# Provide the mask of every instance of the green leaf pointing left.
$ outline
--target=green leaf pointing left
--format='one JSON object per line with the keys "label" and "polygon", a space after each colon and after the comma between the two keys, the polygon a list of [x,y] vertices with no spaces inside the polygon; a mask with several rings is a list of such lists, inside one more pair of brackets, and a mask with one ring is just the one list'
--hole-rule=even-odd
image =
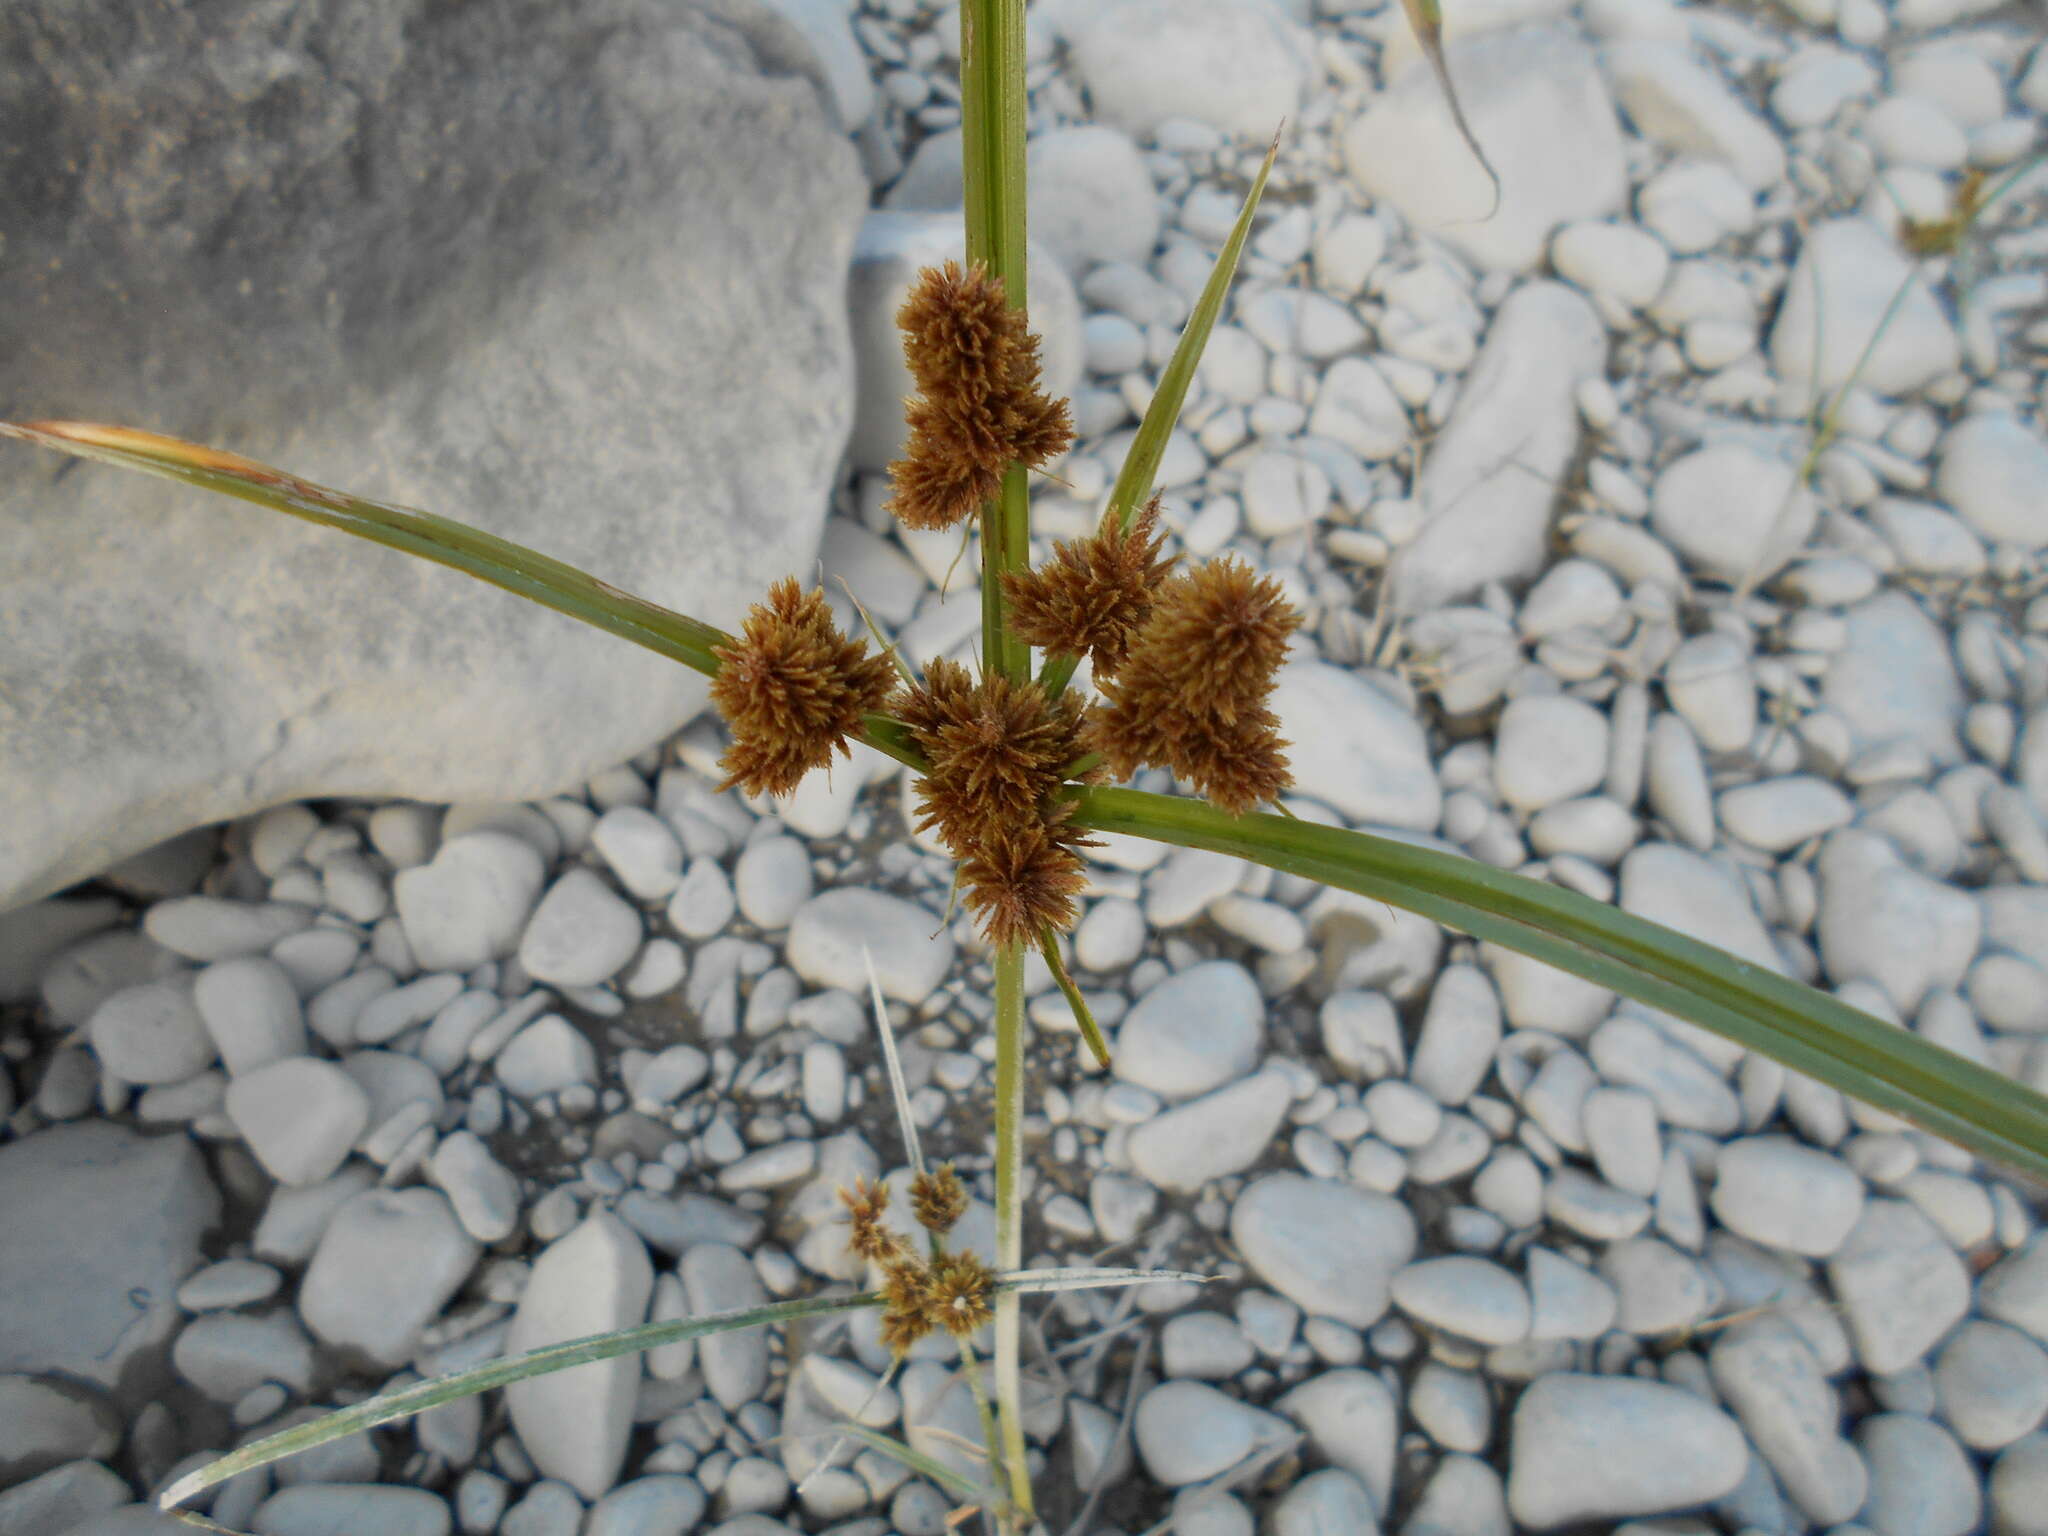
{"label": "green leaf pointing left", "polygon": [[22,425],[0,422],[0,434],[243,499],[446,565],[634,642],[711,676],[719,669],[711,648],[734,643],[724,632],[620,590],[580,570],[515,543],[450,520],[340,492],[228,452],[137,429],[81,422],[39,421]]}
{"label": "green leaf pointing left", "polygon": [[[570,565],[459,522],[341,492],[229,452],[134,428],[71,421],[39,421],[23,424],[0,422],[0,437],[10,437],[241,499],[447,566],[637,644],[712,677],[720,670],[714,648],[735,644],[732,635],[617,588]],[[872,713],[864,721],[863,739],[874,748],[921,771],[926,766],[903,726],[887,716]]]}

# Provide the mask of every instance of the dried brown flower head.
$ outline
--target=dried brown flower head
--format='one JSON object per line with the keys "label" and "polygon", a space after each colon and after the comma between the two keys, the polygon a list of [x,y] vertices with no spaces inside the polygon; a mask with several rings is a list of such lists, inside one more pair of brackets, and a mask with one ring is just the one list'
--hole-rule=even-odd
{"label": "dried brown flower head", "polygon": [[1088,883],[1078,848],[1089,845],[1080,832],[1061,821],[1043,820],[998,829],[985,836],[961,865],[963,903],[976,915],[990,944],[1033,943],[1042,930],[1068,931],[1078,918],[1076,900]]}
{"label": "dried brown flower head", "polygon": [[1004,470],[1015,461],[1034,467],[1063,452],[1073,436],[1066,401],[1047,398],[1040,386],[1039,339],[1028,330],[1025,314],[1008,306],[1001,281],[979,264],[964,271],[951,261],[922,272],[896,317],[904,335],[904,354],[918,391],[905,408],[909,434],[906,457],[889,466],[894,489],[889,508],[911,528],[949,528],[978,510],[998,490]]}
{"label": "dried brown flower head", "polygon": [[967,1338],[993,1319],[992,1303],[995,1276],[982,1261],[970,1252],[956,1251],[934,1257],[925,1278],[925,1310],[932,1323],[958,1338]]}
{"label": "dried brown flower head", "polygon": [[918,1224],[928,1231],[937,1234],[948,1233],[966,1212],[968,1204],[967,1193],[952,1164],[946,1162],[935,1169],[915,1175],[910,1186],[910,1201],[913,1214]]}
{"label": "dried brown flower head", "polygon": [[1089,656],[1097,679],[1113,676],[1149,611],[1154,593],[1175,562],[1175,557],[1161,557],[1160,496],[1154,494],[1127,531],[1113,512],[1106,513],[1097,533],[1087,540],[1058,541],[1049,560],[1033,571],[1006,573],[1003,578],[1011,629],[1025,643],[1056,652]]}
{"label": "dried brown flower head", "polygon": [[771,587],[766,601],[750,608],[740,641],[713,649],[722,666],[711,684],[711,696],[732,731],[733,743],[720,761],[728,780],[754,793],[787,794],[810,769],[828,764],[835,749],[850,757],[848,739],[860,731],[862,713],[880,708],[892,690],[896,676],[886,657],[868,655],[866,642],[840,633],[819,590],[803,594],[794,579],[785,578]]}
{"label": "dried brown flower head", "polygon": [[1085,882],[1077,849],[1086,844],[1079,831],[1065,827],[1068,809],[1054,798],[1065,767],[1081,756],[1080,711],[1068,696],[1050,701],[1036,682],[1016,683],[995,673],[975,681],[964,667],[941,659],[930,664],[924,681],[897,700],[897,711],[931,765],[919,786],[919,829],[933,829],[960,863],[965,899],[992,943],[1036,939],[1041,926],[1069,928],[1076,917],[1073,899]]}
{"label": "dried brown flower head", "polygon": [[839,1189],[839,1197],[849,1208],[851,1228],[848,1246],[860,1258],[887,1265],[904,1257],[903,1241],[884,1222],[889,1195],[886,1186],[856,1176],[853,1189]]}
{"label": "dried brown flower head", "polygon": [[929,1275],[925,1265],[908,1260],[885,1268],[882,1286],[885,1302],[881,1318],[881,1337],[886,1347],[899,1356],[932,1331],[936,1323],[928,1285]]}
{"label": "dried brown flower head", "polygon": [[1105,702],[1090,714],[1086,737],[1118,777],[1128,777],[1142,765],[1163,766],[1231,814],[1241,814],[1273,799],[1291,782],[1277,720],[1267,705],[1290,635],[1300,622],[1273,578],[1257,576],[1247,565],[1226,557],[1163,582],[1123,667],[1100,686]]}

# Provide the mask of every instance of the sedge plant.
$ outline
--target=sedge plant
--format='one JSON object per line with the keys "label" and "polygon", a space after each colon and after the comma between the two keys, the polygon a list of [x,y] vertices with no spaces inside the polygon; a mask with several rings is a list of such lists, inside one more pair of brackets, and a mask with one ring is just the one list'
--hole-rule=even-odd
{"label": "sedge plant", "polygon": [[[1141,1273],[1026,1271],[1022,1241],[1025,957],[1045,957],[1098,1061],[1104,1045],[1059,963],[1058,937],[1075,923],[1089,834],[1115,833],[1228,854],[1392,905],[1534,958],[1725,1036],[2011,1169],[2048,1177],[2048,1098],[1812,988],[1579,894],[1428,846],[1300,820],[1284,812],[1288,752],[1268,698],[1296,619],[1275,583],[1232,557],[1182,567],[1166,556],[1152,481],[1274,165],[1270,151],[1156,390],[1092,537],[1063,544],[1036,570],[1030,564],[1028,475],[1063,451],[1070,434],[1065,405],[1042,391],[1025,281],[1023,0],[966,0],[960,8],[966,262],[923,273],[899,317],[915,383],[905,457],[892,467],[892,510],[912,527],[978,529],[982,628],[978,665],[939,660],[907,679],[892,656],[838,630],[821,594],[784,580],[761,598],[736,636],[630,595],[544,555],[456,522],[325,488],[230,453],[127,428],[67,422],[0,424],[1,434],[215,491],[433,560],[594,625],[706,674],[731,735],[727,783],[780,794],[860,740],[918,774],[916,815],[957,860],[960,898],[990,944],[993,965],[995,1266],[988,1270],[943,1245],[956,1189],[931,1174],[913,1191],[927,1251],[884,1234],[878,1190],[848,1190],[849,1234],[882,1277],[879,1289],[620,1330],[396,1390],[234,1452],[165,1491],[166,1506],[275,1457],[531,1375],[727,1329],[878,1306],[894,1347],[936,1328],[966,1339],[993,1325],[988,1481],[977,1484],[892,1441],[891,1450],[1014,1533],[1033,1521],[1021,1417],[1020,1294],[1070,1285],[1134,1282]],[[1435,0],[1405,0],[1445,85]],[[1141,768],[1165,768],[1195,796],[1161,795],[1118,785]],[[1086,657],[1093,694],[1074,682]]]}

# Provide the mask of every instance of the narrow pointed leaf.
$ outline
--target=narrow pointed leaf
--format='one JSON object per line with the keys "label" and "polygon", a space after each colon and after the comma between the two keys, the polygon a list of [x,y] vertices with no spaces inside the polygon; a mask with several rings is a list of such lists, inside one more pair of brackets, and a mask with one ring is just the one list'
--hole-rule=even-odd
{"label": "narrow pointed leaf", "polygon": [[879,1305],[879,1292],[801,1299],[637,1326],[548,1346],[379,1394],[353,1406],[253,1442],[188,1474],[159,1494],[158,1505],[167,1510],[211,1486],[270,1462],[452,1401],[529,1378],[688,1339]]}
{"label": "narrow pointed leaf", "polygon": [[[713,677],[720,667],[712,648],[734,643],[723,631],[621,590],[566,563],[459,522],[334,490],[237,454],[138,429],[83,422],[43,421],[22,424],[0,422],[1,435],[241,499],[447,566],[620,637]],[[920,770],[926,766],[905,728],[888,716],[873,714],[864,718],[863,740],[881,752]]]}
{"label": "narrow pointed leaf", "polygon": [[[1127,532],[1150,493],[1170,435],[1176,424],[1209,337],[1220,315],[1281,142],[1276,133],[1239,215],[1152,396],[1115,483],[1105,515],[1116,516]],[[1054,655],[1041,668],[1041,682],[1049,696],[1062,692],[1079,662],[1076,656]]]}
{"label": "narrow pointed leaf", "polygon": [[1469,858],[1398,840],[1264,814],[1234,818],[1203,803],[1119,788],[1076,790],[1073,825],[1227,853],[1397,906],[1521,953],[1703,1026],[2007,1167],[2048,1178],[2048,1097],[1825,994],[1682,934],[1548,883],[1505,872]]}

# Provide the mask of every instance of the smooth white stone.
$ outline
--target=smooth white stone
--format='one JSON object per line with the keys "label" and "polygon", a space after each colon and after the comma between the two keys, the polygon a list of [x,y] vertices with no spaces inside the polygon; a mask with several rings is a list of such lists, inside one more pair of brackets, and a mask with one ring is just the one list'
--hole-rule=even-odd
{"label": "smooth white stone", "polygon": [[1542,1247],[1530,1247],[1526,1255],[1530,1309],[1529,1340],[1591,1340],[1613,1328],[1620,1302],[1613,1287],[1598,1275]]}
{"label": "smooth white stone", "polygon": [[578,1085],[595,1084],[599,1079],[595,1050],[587,1037],[559,1015],[546,1014],[521,1028],[493,1059],[493,1070],[501,1086],[521,1099],[534,1099]]}
{"label": "smooth white stone", "polygon": [[734,882],[740,913],[759,928],[770,931],[786,927],[813,893],[814,884],[809,855],[803,844],[794,838],[775,836],[749,844],[741,854],[734,869]]}
{"label": "smooth white stone", "polygon": [[1371,1327],[1387,1312],[1390,1280],[1415,1251],[1415,1220],[1403,1204],[1386,1196],[1296,1174],[1278,1173],[1254,1181],[1237,1199],[1231,1211],[1231,1236],[1251,1267],[1267,1283],[1311,1314],[1328,1316],[1360,1329]]}
{"label": "smooth white stone", "polygon": [[1374,1374],[1360,1369],[1338,1368],[1311,1377],[1277,1400],[1273,1408],[1302,1427],[1313,1450],[1333,1465],[1355,1477],[1366,1490],[1376,1515],[1383,1517],[1392,1497],[1399,1407],[1383,1382]]}
{"label": "smooth white stone", "polygon": [[1868,1491],[1868,1471],[1858,1453],[1838,1432],[1842,1407],[1817,1358],[1798,1329],[1782,1317],[1767,1315],[1738,1321],[1715,1340],[1708,1357],[1713,1384],[1802,1513],[1818,1525],[1833,1526],[1852,1517],[1862,1506]]}
{"label": "smooth white stone", "polygon": [[368,1124],[370,1103],[364,1091],[339,1065],[307,1057],[292,1057],[271,1062],[236,1077],[227,1088],[223,1109],[265,1170],[282,1184],[301,1187],[322,1181],[337,1171]]}
{"label": "smooth white stone", "polygon": [[[641,1240],[617,1218],[600,1212],[542,1250],[535,1261],[505,1339],[505,1353],[510,1354],[643,1322],[653,1285],[653,1270]],[[629,1355],[514,1383],[505,1389],[506,1405],[525,1451],[542,1474],[570,1483],[585,1499],[599,1499],[614,1485],[625,1454],[641,1367],[638,1356]]]}
{"label": "smooth white stone", "polygon": [[1501,1003],[1485,973],[1472,965],[1448,966],[1435,981],[1418,1039],[1409,1080],[1443,1106],[1462,1105],[1486,1078],[1502,1035]]}
{"label": "smooth white stone", "polygon": [[1750,188],[1765,190],[1783,179],[1787,157],[1776,133],[1746,107],[1720,78],[1681,44],[1652,40],[1633,40],[1611,44],[1604,58],[1620,101],[1642,136],[1674,150],[1704,155],[1727,163]]}
{"label": "smooth white stone", "polygon": [[1601,1275],[1614,1287],[1619,1300],[1616,1328],[1639,1337],[1659,1337],[1683,1333],[1705,1318],[1717,1293],[1699,1264],[1670,1244],[1655,1238],[1635,1237],[1610,1244],[1598,1263]]}
{"label": "smooth white stone", "polygon": [[1524,598],[1517,616],[1518,627],[1527,638],[1540,639],[1572,629],[1598,628],[1610,622],[1621,610],[1623,595],[1611,575],[1601,567],[1583,559],[1566,559],[1551,567]]}
{"label": "smooth white stone", "polygon": [[329,1222],[299,1288],[298,1309],[310,1332],[331,1346],[360,1353],[387,1370],[409,1361],[424,1329],[467,1278],[482,1252],[479,1243],[460,1225],[448,1200],[436,1190],[416,1189],[366,1191],[340,1207]]}
{"label": "smooth white stone", "polygon": [[1404,402],[1396,395],[1380,368],[1362,356],[1339,357],[1325,372],[1307,423],[1309,432],[1345,446],[1366,463],[1384,462],[1401,454],[1413,438],[1414,429]]}
{"label": "smooth white stone", "polygon": [[1112,1066],[1117,1076],[1173,1100],[1207,1093],[1247,1074],[1257,1063],[1266,1010],[1255,980],[1242,966],[1226,960],[1201,963],[1166,979],[1136,1000],[1116,1034]]}
{"label": "smooth white stone", "polygon": [[617,805],[606,811],[591,828],[590,842],[625,888],[641,900],[658,900],[676,889],[682,867],[684,848],[667,821],[641,805]]}
{"label": "smooth white stone", "polygon": [[[1959,339],[1930,291],[1914,283],[1893,313],[1891,303],[1911,274],[1911,264],[1888,234],[1862,216],[1822,221],[1810,227],[1771,330],[1769,355],[1780,378],[1803,392],[1836,390],[1854,377],[1862,387],[1884,396],[1904,395],[1961,366]],[[1881,321],[1886,329],[1872,344]]]}
{"label": "smooth white stone", "polygon": [[2032,550],[2048,547],[2048,506],[2043,503],[2039,488],[2048,482],[2048,443],[2039,432],[2008,413],[1973,414],[1950,429],[1943,438],[1935,487],[1971,527],[1988,539]]}
{"label": "smooth white stone", "polygon": [[[1516,288],[1494,314],[1483,348],[1464,380],[1456,407],[1417,476],[1415,496],[1428,519],[1419,533],[1399,550],[1389,574],[1389,595],[1402,614],[1424,614],[1496,580],[1516,581],[1536,576],[1548,564],[1554,507],[1549,487],[1574,457],[1581,433],[1575,394],[1583,378],[1605,374],[1608,337],[1603,322],[1583,295],[1561,283],[1535,280]],[[1515,66],[1534,81],[1535,61],[1520,59]],[[1516,443],[1512,458],[1502,459],[1500,444]]]}
{"label": "smooth white stone", "polygon": [[447,1501],[422,1489],[358,1483],[305,1483],[281,1489],[264,1500],[251,1517],[251,1529],[259,1536],[326,1536],[343,1531],[376,1531],[381,1536],[448,1536],[453,1522]]}
{"label": "smooth white stone", "polygon": [[1232,1468],[1260,1450],[1283,1441],[1292,1431],[1284,1418],[1238,1401],[1201,1382],[1170,1380],[1150,1389],[1139,1400],[1134,1420],[1135,1441],[1146,1470],[1157,1481],[1169,1487],[1179,1487],[1211,1478]]}
{"label": "smooth white stone", "polygon": [[1750,1452],[1739,1428],[1729,1417],[1691,1393],[1662,1383],[1560,1372],[1541,1377],[1522,1393],[1513,1415],[1508,1502],[1516,1521],[1539,1528],[1663,1513],[1710,1501],[1732,1491],[1742,1479]]}
{"label": "smooth white stone", "polygon": [[1935,1364],[1935,1381],[1944,1421],[1964,1446],[1979,1453],[2000,1450],[2037,1428],[2048,1413],[2048,1352],[2021,1331],[1997,1322],[1967,1320],[1944,1345]]}
{"label": "smooth white stone", "polygon": [[1821,898],[1816,930],[1821,958],[1830,979],[1839,985],[1861,977],[1876,982],[1900,1013],[1913,1014],[1931,990],[1959,986],[1979,946],[1984,924],[1977,904],[1968,894],[1912,870],[1886,839],[1853,828],[1830,834],[1818,864]]}
{"label": "smooth white stone", "polygon": [[[694,1315],[763,1305],[769,1299],[753,1264],[742,1250],[724,1242],[698,1242],[686,1250],[677,1269]],[[766,1334],[760,1329],[744,1329],[701,1337],[698,1341],[699,1360],[707,1389],[730,1413],[757,1398],[768,1382],[769,1350]]]}
{"label": "smooth white stone", "polygon": [[666,910],[667,922],[683,937],[699,941],[711,938],[724,930],[734,914],[736,903],[731,883],[720,865],[713,859],[700,858],[692,861],[676,885]]}
{"label": "smooth white stone", "polygon": [[825,891],[809,899],[792,917],[786,951],[788,964],[806,981],[818,987],[835,987],[861,997],[867,996],[869,960],[884,995],[914,1006],[924,1001],[951,969],[955,946],[952,937],[930,909],[882,892],[846,888]]}
{"label": "smooth white stone", "polygon": [[1716,804],[1720,821],[1735,838],[1767,852],[1782,853],[1846,824],[1854,817],[1854,803],[1830,782],[1812,775],[1797,775],[1740,785],[1723,793]]}
{"label": "smooth white stone", "polygon": [[450,837],[427,864],[401,871],[394,879],[394,902],[415,961],[425,970],[464,972],[513,952],[538,899],[545,876],[545,862],[530,844],[506,832],[482,831]]}
{"label": "smooth white stone", "polygon": [[1493,774],[1503,800],[1526,813],[1587,793],[1599,785],[1607,772],[1609,738],[1606,716],[1586,702],[1564,695],[1527,695],[1511,700],[1502,714],[1497,731]]}
{"label": "smooth white stone", "polygon": [[1732,583],[1759,583],[1774,574],[1804,547],[1816,524],[1817,506],[1811,493],[1799,482],[1795,466],[1737,442],[1720,442],[1694,450],[1669,464],[1659,475],[1652,491],[1651,528],[1707,577]]}
{"label": "smooth white stone", "polygon": [[217,1057],[216,1045],[194,1001],[194,987],[190,977],[177,977],[124,988],[111,994],[95,1008],[87,1027],[91,1044],[105,1071],[119,1080],[146,1085],[179,1083],[207,1069]]}
{"label": "smooth white stone", "polygon": [[1636,1088],[1596,1088],[1587,1094],[1581,1110],[1584,1135],[1602,1179],[1617,1188],[1648,1199],[1655,1194],[1662,1169],[1663,1155],[1654,1100]]}
{"label": "smooth white stone", "polygon": [[1226,133],[1265,142],[1280,122],[1296,116],[1312,56],[1306,35],[1273,7],[1253,0],[1117,0],[1082,12],[1067,37],[1076,78],[1091,92],[1098,118],[1135,135],[1147,135],[1168,119],[1190,119]]}
{"label": "smooth white stone", "polygon": [[1338,1468],[1327,1468],[1302,1476],[1273,1505],[1267,1517],[1267,1527],[1273,1536],[1320,1536],[1329,1532],[1368,1532],[1376,1526],[1376,1510],[1364,1485],[1350,1473]]}
{"label": "smooth white stone", "polygon": [[630,961],[644,937],[641,915],[594,872],[580,867],[567,870],[540,900],[527,925],[517,952],[521,964],[533,980],[561,986],[596,986],[611,979]]}
{"label": "smooth white stone", "polygon": [[1965,700],[1946,634],[1906,592],[1888,591],[1850,608],[1846,645],[1836,653],[1822,684],[1825,707],[1849,723],[1857,750],[1903,737],[1925,749],[1939,767],[1959,761],[1963,753],[1956,733]]}
{"label": "smooth white stone", "polygon": [[1829,1286],[1841,1306],[1860,1361],[1873,1374],[1891,1375],[1911,1367],[1967,1312],[1970,1300],[1970,1279],[1958,1255],[1927,1218],[1908,1202],[1886,1199],[1869,1199],[1853,1230],[1828,1261]]}
{"label": "smooth white stone", "polygon": [[1410,712],[1351,671],[1318,661],[1297,658],[1282,668],[1270,703],[1290,744],[1288,751],[1297,792],[1328,806],[1352,822],[1433,831],[1441,815],[1442,796],[1420,724]]}
{"label": "smooth white stone", "polygon": [[1864,1193],[1860,1178],[1840,1160],[1785,1136],[1748,1137],[1725,1145],[1716,1160],[1716,1180],[1709,1204],[1723,1225],[1758,1244],[1813,1257],[1826,1257],[1841,1247],[1862,1213]]}
{"label": "smooth white stone", "polygon": [[193,1000],[228,1072],[238,1074],[272,1061],[304,1053],[308,1047],[300,996],[285,968],[269,957],[252,956],[218,962],[203,969],[194,980]]}
{"label": "smooth white stone", "polygon": [[1489,1346],[1515,1343],[1527,1336],[1531,1319],[1530,1300],[1522,1284],[1500,1266],[1478,1258],[1452,1256],[1411,1263],[1393,1276],[1390,1291],[1393,1302],[1416,1320]]}
{"label": "smooth white stone", "polygon": [[1160,1333],[1161,1367],[1169,1378],[1227,1380],[1251,1365],[1256,1355],[1252,1345],[1236,1321],[1218,1312],[1198,1311],[1171,1317]]}
{"label": "smooth white stone", "polygon": [[1027,146],[1028,216],[1032,236],[1077,276],[1101,261],[1128,261],[1141,264],[1150,259],[1160,231],[1159,201],[1145,160],[1127,133],[1101,123],[1060,127],[1033,135]]}
{"label": "smooth white stone", "polygon": [[1982,1492],[1976,1467],[1948,1431],[1930,1420],[1914,1413],[1877,1413],[1860,1421],[1853,1436],[1870,1470],[1870,1496],[1859,1516],[1870,1529],[1881,1532],[1910,1530],[1929,1536],[1965,1536],[1979,1527],[1982,1511]]}
{"label": "smooth white stone", "polygon": [[262,952],[281,939],[311,925],[313,913],[304,906],[280,903],[251,903],[197,895],[156,902],[143,919],[143,932],[160,947],[195,961],[209,962]]}
{"label": "smooth white stone", "polygon": [[1263,1070],[1202,1097],[1188,1101],[1133,1128],[1126,1146],[1136,1171],[1163,1190],[1194,1190],[1211,1180],[1239,1172],[1255,1164],[1269,1146],[1293,1100],[1290,1078],[1276,1070]]}
{"label": "smooth white stone", "polygon": [[484,1143],[470,1131],[460,1130],[441,1138],[428,1162],[428,1177],[445,1193],[464,1229],[480,1243],[494,1243],[508,1236],[516,1229],[520,1207],[519,1180],[494,1158]]}
{"label": "smooth white stone", "polygon": [[1650,304],[1662,290],[1670,265],[1670,254],[1655,235],[1629,224],[1599,221],[1570,223],[1556,232],[1550,250],[1552,263],[1559,274],[1593,293],[1637,310]]}

